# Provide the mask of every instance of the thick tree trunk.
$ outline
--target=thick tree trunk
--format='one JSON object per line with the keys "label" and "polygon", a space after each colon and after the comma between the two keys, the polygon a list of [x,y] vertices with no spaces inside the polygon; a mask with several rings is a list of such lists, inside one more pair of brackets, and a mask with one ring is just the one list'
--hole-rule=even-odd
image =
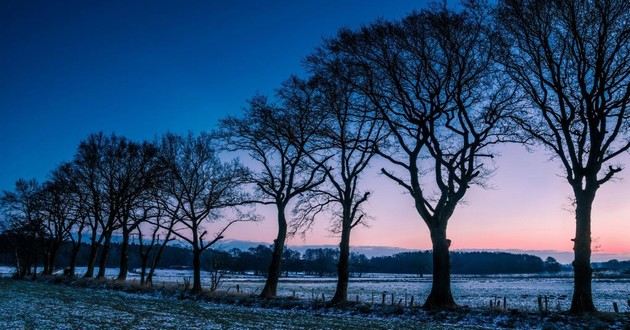
{"label": "thick tree trunk", "polygon": [[449,250],[451,241],[446,238],[446,229],[442,227],[437,228],[430,228],[433,249],[432,253],[433,261],[433,268],[432,289],[423,307],[426,309],[447,309],[456,307],[451,291],[450,274],[450,261]]}
{"label": "thick tree trunk", "polygon": [[576,233],[574,241],[574,259],[573,263],[574,273],[574,289],[570,311],[572,314],[581,314],[595,312],[596,310],[593,303],[592,292],[592,271],[590,262],[591,254],[591,212],[595,193],[584,196],[576,196]]}
{"label": "thick tree trunk", "polygon": [[98,273],[96,278],[99,279],[104,279],[105,277],[105,273],[107,265],[107,260],[108,258],[111,241],[111,237],[112,233],[107,233],[105,239],[105,241],[102,248],[100,257],[99,262],[99,268]]}
{"label": "thick tree trunk", "polygon": [[116,279],[120,281],[125,281],[127,277],[128,269],[128,256],[129,236],[129,232],[123,229],[123,239],[120,246],[120,256],[119,273]]}
{"label": "thick tree trunk", "polygon": [[281,270],[281,264],[287,231],[287,224],[285,214],[284,206],[278,206],[278,230],[277,237],[274,241],[274,245],[271,262],[268,271],[268,273],[265,285],[260,295],[263,298],[271,298],[276,296],[277,292],[277,288]]}
{"label": "thick tree trunk", "polygon": [[343,225],[340,244],[339,246],[340,250],[339,258],[337,268],[338,279],[335,293],[331,301],[332,304],[340,304],[347,301],[348,290],[349,274],[350,235],[351,228],[349,223]]}
{"label": "thick tree trunk", "polygon": [[201,282],[201,278],[200,274],[201,270],[201,253],[202,251],[195,245],[193,248],[193,283],[192,292],[195,293],[201,293],[202,289]]}

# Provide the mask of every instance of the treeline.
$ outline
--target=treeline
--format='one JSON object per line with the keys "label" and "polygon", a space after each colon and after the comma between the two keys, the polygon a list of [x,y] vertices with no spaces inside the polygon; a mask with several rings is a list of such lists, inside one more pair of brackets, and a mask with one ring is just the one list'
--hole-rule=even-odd
{"label": "treeline", "polygon": [[[625,0],[583,1],[502,0],[488,5],[482,1],[465,1],[455,10],[438,4],[395,21],[378,21],[355,30],[344,29],[326,41],[304,60],[304,75],[291,77],[270,96],[254,95],[241,115],[225,117],[208,133],[182,135],[166,134],[152,141],[134,141],[118,135],[92,134],[80,143],[74,157],[54,170],[46,183],[19,179],[14,189],[0,196],[5,236],[15,252],[17,277],[34,275],[41,263],[46,275],[56,270],[61,246],[70,242],[70,277],[82,243],[89,244],[87,272],[81,276],[102,278],[111,258],[113,233],[121,234],[118,281],[127,278],[132,235],[147,243],[137,250],[142,265],[142,282],[148,286],[168,241],[176,238],[188,243],[192,252],[193,292],[201,292],[200,272],[203,254],[236,223],[258,220],[253,207],[262,203],[275,209],[276,233],[261,298],[276,296],[287,236],[307,232],[312,223],[328,217],[333,232],[339,235],[339,252],[336,265],[337,285],[331,304],[346,303],[351,260],[350,242],[353,230],[369,219],[365,206],[372,194],[363,188],[367,170],[377,157],[383,165],[379,172],[409,196],[408,201],[428,230],[431,243],[432,287],[423,307],[434,309],[457,307],[451,291],[451,271],[467,263],[449,252],[452,243],[447,233],[448,222],[472,187],[487,185],[500,144],[513,143],[542,145],[562,166],[563,176],[573,192],[576,222],[574,245],[572,313],[594,312],[591,261],[591,210],[598,190],[622,171],[616,160],[630,149],[630,2]],[[234,152],[247,156],[252,168],[225,159]],[[84,232],[90,237],[86,243],[79,240]],[[488,237],[497,234],[486,228]]]}
{"label": "treeline", "polygon": [[[562,266],[553,258],[549,258],[545,261],[538,257],[530,255],[495,252],[451,252],[453,274],[519,274],[549,272],[559,272]],[[351,253],[349,267],[350,273],[359,276],[365,273],[421,274],[432,274],[432,251],[419,251],[398,253],[391,256],[367,257],[363,254]],[[228,251],[210,249],[201,257],[201,269],[205,271],[227,271],[235,273],[252,273],[256,275],[266,275],[273,250],[271,246],[260,245],[246,250],[232,249]],[[339,250],[330,248],[306,249],[303,254],[296,250],[284,249],[281,272],[285,274],[300,273],[318,276],[328,276],[336,274],[336,268],[339,257]],[[157,264],[158,269],[189,269],[193,259],[192,250],[167,244]],[[131,270],[141,269],[143,263],[140,257],[141,246],[131,243],[128,248],[129,256],[129,266]],[[0,264],[13,265],[16,260],[6,241],[0,235]],[[72,262],[69,257],[72,249],[72,244],[64,244],[60,247],[57,265],[67,270]],[[121,245],[116,243],[111,245],[107,267],[116,267],[121,254]],[[89,246],[83,243],[76,258],[76,266],[87,266],[89,258]]]}

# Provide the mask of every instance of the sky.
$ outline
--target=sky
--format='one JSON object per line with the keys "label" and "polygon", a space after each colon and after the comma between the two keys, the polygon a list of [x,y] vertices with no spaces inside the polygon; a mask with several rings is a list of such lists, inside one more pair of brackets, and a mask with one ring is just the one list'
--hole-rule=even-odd
{"label": "sky", "polygon": [[[240,114],[247,100],[258,93],[269,94],[292,74],[301,74],[301,61],[325,38],[332,37],[340,27],[355,28],[379,18],[396,19],[427,4],[422,1],[389,0],[323,1],[42,1],[3,0],[0,7],[0,190],[11,189],[14,181],[21,177],[43,180],[58,163],[71,159],[79,142],[92,132],[116,133],[135,139],[149,139],[168,131],[177,133],[196,132],[212,129],[221,117]],[[487,189],[472,188],[448,225],[453,249],[510,249],[571,251],[574,226],[569,187],[563,180],[560,167],[542,150],[527,151],[518,146],[504,146],[494,165],[496,169]],[[364,188],[373,192],[367,209],[370,215],[369,227],[356,228],[351,239],[352,245],[379,245],[423,249],[431,248],[428,231],[413,208],[412,200],[395,185],[376,173],[385,163],[376,161],[366,174]],[[593,212],[593,239],[596,252],[630,256],[630,169],[619,175],[627,178],[606,184],[599,192]],[[227,238],[272,242],[276,231],[273,209],[259,208],[265,220],[256,224],[237,225],[227,234]],[[328,231],[329,222],[322,220],[304,237],[291,238],[290,244],[335,244],[339,239]],[[619,162],[630,164],[627,156]]]}

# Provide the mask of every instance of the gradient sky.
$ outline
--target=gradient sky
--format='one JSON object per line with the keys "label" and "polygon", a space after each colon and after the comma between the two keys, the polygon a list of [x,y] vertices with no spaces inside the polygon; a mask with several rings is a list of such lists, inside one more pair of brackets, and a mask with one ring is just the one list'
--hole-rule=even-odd
{"label": "gradient sky", "polygon": [[[379,18],[394,19],[424,5],[422,1],[81,1],[72,2],[4,0],[0,5],[0,190],[9,189],[18,177],[45,179],[49,171],[61,162],[71,158],[79,141],[94,131],[114,132],[135,139],[148,139],[167,131],[181,133],[211,129],[219,119],[227,114],[238,114],[248,98],[257,93],[269,93],[291,74],[301,72],[300,63],[325,37],[333,36],[340,27],[357,27]],[[529,153],[517,146],[505,146],[496,162],[497,171],[490,181],[491,189],[473,188],[450,222],[449,233],[455,249],[485,248],[489,249],[570,250],[574,228],[569,187],[563,180],[558,164],[547,160],[549,155],[539,150]],[[429,233],[412,207],[411,199],[390,181],[376,174],[382,163],[376,163],[366,176],[366,188],[373,191],[368,209],[372,217],[369,228],[358,228],[353,232],[352,245],[384,245],[425,249],[430,247]],[[630,185],[626,179],[606,184],[598,194],[593,217],[593,240],[597,252],[630,255]],[[236,226],[227,236],[231,238],[271,242],[276,231],[272,210],[260,208],[266,218],[262,223]],[[329,224],[323,220],[303,239],[293,238],[291,244],[336,244],[337,238],[326,230]],[[630,164],[627,156],[619,162]],[[620,176],[630,177],[627,169]]]}

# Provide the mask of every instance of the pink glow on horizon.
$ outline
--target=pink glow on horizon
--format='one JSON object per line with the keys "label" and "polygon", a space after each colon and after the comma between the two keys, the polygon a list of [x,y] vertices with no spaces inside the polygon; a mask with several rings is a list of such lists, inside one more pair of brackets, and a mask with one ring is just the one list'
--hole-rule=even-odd
{"label": "pink glow on horizon", "polygon": [[[574,222],[570,197],[571,191],[561,174],[562,170],[556,161],[549,161],[544,152],[529,153],[517,146],[503,147],[502,154],[496,162],[497,171],[489,181],[490,189],[472,188],[465,198],[466,202],[458,207],[449,224],[448,235],[452,242],[452,249],[511,249],[572,251],[571,239],[574,234]],[[411,198],[391,181],[377,174],[378,169],[375,164],[365,176],[366,188],[373,192],[367,210],[371,217],[369,227],[357,227],[352,233],[351,244],[357,246],[392,246],[414,249],[431,249],[431,244],[427,228],[415,211]],[[630,187],[628,183],[630,168],[620,173],[619,180],[605,184],[598,193],[593,210],[592,235],[594,252],[630,254]],[[276,227],[274,208],[265,207],[257,210],[266,219],[259,224],[243,224],[233,228],[226,237],[245,240],[272,242],[275,236]],[[331,226],[323,217],[304,238],[296,237],[290,239],[288,243],[294,245],[311,244],[338,244],[338,238],[327,230]],[[628,165],[628,156],[619,159]]]}

